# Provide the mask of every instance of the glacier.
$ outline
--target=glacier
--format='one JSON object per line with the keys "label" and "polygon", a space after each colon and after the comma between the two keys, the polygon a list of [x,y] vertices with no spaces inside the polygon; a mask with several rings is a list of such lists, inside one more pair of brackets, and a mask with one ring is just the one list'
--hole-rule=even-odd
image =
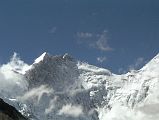
{"label": "glacier", "polygon": [[159,116],[159,92],[158,94],[159,86],[159,54],[157,55],[149,62],[142,68],[138,70],[132,70],[125,74],[117,75],[106,69],[97,67],[84,62],[78,61],[68,54],[63,55],[59,55],[53,56],[46,52],[44,52],[41,56],[36,59],[33,64],[29,65],[25,63],[15,54],[9,63],[0,66],[0,97],[7,103],[15,107],[19,112],[30,120],[144,120],[158,120]]}

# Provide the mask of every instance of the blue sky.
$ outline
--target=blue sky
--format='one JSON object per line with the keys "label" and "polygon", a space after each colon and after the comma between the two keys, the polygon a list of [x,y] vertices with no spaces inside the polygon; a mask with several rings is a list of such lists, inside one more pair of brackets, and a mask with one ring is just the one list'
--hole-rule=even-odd
{"label": "blue sky", "polygon": [[131,68],[139,68],[156,55],[159,51],[159,0],[0,0],[0,63],[4,63],[8,61],[13,52],[17,52],[25,62],[30,63],[37,57],[45,51],[49,52],[53,55],[68,53],[76,58],[98,66],[106,68],[115,73],[120,73],[126,71]]}

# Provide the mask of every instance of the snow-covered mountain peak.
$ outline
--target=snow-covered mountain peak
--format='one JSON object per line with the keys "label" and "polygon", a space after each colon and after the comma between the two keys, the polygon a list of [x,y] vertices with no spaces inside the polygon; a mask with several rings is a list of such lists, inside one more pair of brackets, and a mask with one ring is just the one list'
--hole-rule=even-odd
{"label": "snow-covered mountain peak", "polygon": [[[57,55],[53,56],[46,52],[45,52],[37,58],[35,59],[33,64],[36,64],[42,61],[44,61],[50,59],[55,60],[55,58],[61,60],[66,60],[75,61],[75,60],[70,54],[66,53],[63,55]],[[50,61],[49,60],[49,62],[50,62]]]}
{"label": "snow-covered mountain peak", "polygon": [[34,63],[38,63],[42,61],[50,56],[47,52],[45,52],[37,58],[35,59]]}
{"label": "snow-covered mountain peak", "polygon": [[78,62],[70,56],[71,55],[67,55],[69,54],[61,55],[52,56],[46,53],[43,53],[40,57],[35,60],[37,61],[33,63],[32,68],[25,72],[27,73],[25,74],[29,81],[30,85],[30,87],[37,86],[44,84],[46,84],[52,87],[56,90],[60,90],[58,91],[69,89],[69,87],[77,86],[75,84],[75,83],[78,79],[78,73],[79,75],[78,69],[76,63]]}
{"label": "snow-covered mountain peak", "polygon": [[[127,111],[139,109],[138,110],[142,107],[146,109],[144,105],[147,105],[147,101],[153,101],[152,97],[159,101],[158,98],[159,95],[156,95],[156,98],[152,94],[156,94],[156,90],[159,85],[159,54],[156,56],[140,70],[132,70],[126,74],[118,75],[111,73],[108,69],[101,68],[82,62],[76,60],[71,56],[67,54],[53,56],[45,52],[39,57],[35,61],[32,65],[30,69],[26,71],[24,75],[29,84],[28,85],[28,91],[21,98],[27,101],[19,101],[17,100],[12,102],[14,103],[18,102],[22,103],[22,107],[19,107],[14,104],[16,108],[21,110],[25,113],[28,113],[28,109],[35,119],[30,119],[33,120],[72,120],[104,120],[110,117],[106,115],[110,113],[116,108],[116,104],[120,105],[121,109],[124,105]],[[114,118],[107,120],[114,120],[112,119],[120,120],[131,119],[131,117],[124,116],[123,119],[118,118],[119,115],[114,116]],[[145,119],[142,117],[138,120]],[[37,101],[35,100],[37,97]],[[132,112],[129,113],[133,114]]]}
{"label": "snow-covered mountain peak", "polygon": [[67,53],[66,52],[63,56],[63,59],[67,58],[71,58],[69,57],[73,58]]}

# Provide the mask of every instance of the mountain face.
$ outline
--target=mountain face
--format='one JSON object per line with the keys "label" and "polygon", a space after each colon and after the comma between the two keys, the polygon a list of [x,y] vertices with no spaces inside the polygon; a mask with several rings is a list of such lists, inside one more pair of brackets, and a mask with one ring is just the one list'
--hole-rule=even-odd
{"label": "mountain face", "polygon": [[143,119],[148,120],[158,120],[159,114],[159,95],[156,90],[159,90],[159,55],[155,56],[152,60],[139,70],[133,70],[125,74],[120,75],[112,74],[108,69],[101,68],[82,62],[76,60],[67,54],[59,56],[53,56],[47,53],[43,53],[39,58],[22,73],[14,69],[14,74],[20,75],[22,80],[25,81],[24,87],[20,87],[17,91],[23,91],[21,92],[16,92],[16,94],[12,94],[12,92],[6,92],[0,93],[1,97],[2,98],[17,109],[25,116],[30,120],[129,120],[139,120]]}

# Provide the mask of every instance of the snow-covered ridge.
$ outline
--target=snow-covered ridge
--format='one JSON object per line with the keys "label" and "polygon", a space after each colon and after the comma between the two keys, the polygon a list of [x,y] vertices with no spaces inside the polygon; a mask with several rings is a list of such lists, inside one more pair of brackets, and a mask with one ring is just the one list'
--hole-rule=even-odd
{"label": "snow-covered ridge", "polygon": [[41,56],[34,60],[36,61],[33,63],[39,63],[39,62],[44,60],[45,58],[49,56],[48,53],[44,52]]}
{"label": "snow-covered ridge", "polygon": [[[154,93],[159,87],[159,54],[155,57],[140,70],[128,72],[127,74],[117,75],[110,72],[109,70],[84,63],[74,59],[74,58],[67,54],[63,55],[53,56],[45,52],[39,57],[35,61],[32,65],[28,65],[28,69],[25,70],[24,74],[20,74],[26,83],[22,93],[15,94],[13,96],[7,92],[2,94],[4,98],[9,100],[11,104],[21,111],[25,115],[31,119],[42,120],[115,120],[128,120],[126,119],[139,120],[143,119],[150,120],[158,120],[154,118],[156,118],[159,114],[156,113],[158,109],[154,110],[155,115],[151,113],[147,114],[148,108],[152,107],[151,104],[158,106],[159,101],[158,99],[159,95]],[[118,113],[122,110],[125,114]],[[19,70],[15,74],[19,74]]]}

